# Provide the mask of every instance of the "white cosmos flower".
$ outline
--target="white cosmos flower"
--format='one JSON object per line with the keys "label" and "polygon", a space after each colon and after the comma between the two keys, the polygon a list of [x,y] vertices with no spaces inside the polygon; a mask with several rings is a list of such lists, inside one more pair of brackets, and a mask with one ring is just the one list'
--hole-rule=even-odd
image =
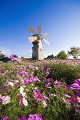
{"label": "white cosmos flower", "polygon": [[37,90],[39,88],[36,87],[33,89]]}
{"label": "white cosmos flower", "polygon": [[36,70],[38,70],[38,67],[35,67]]}
{"label": "white cosmos flower", "polygon": [[23,93],[24,89],[22,86],[19,88],[21,95]]}
{"label": "white cosmos flower", "polygon": [[24,98],[23,99],[23,103],[26,107],[28,105],[28,101]]}
{"label": "white cosmos flower", "polygon": [[31,85],[33,86],[35,84],[32,83]]}
{"label": "white cosmos flower", "polygon": [[80,104],[80,97],[78,97],[77,100]]}
{"label": "white cosmos flower", "polygon": [[42,101],[42,102],[44,109],[47,105],[45,101]]}
{"label": "white cosmos flower", "polygon": [[27,93],[23,92],[21,93],[23,97],[27,95],[25,94]]}
{"label": "white cosmos flower", "polygon": [[16,80],[15,80],[16,83],[20,81]]}
{"label": "white cosmos flower", "polygon": [[12,82],[8,82],[9,85],[13,87],[14,83]]}
{"label": "white cosmos flower", "polygon": [[4,97],[2,104],[8,104],[10,101],[10,96],[5,96],[7,97]]}

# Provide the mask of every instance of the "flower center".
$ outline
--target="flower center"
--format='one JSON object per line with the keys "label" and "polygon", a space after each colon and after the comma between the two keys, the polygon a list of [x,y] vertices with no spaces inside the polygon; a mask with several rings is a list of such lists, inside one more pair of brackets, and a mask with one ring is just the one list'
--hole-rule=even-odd
{"label": "flower center", "polygon": [[38,95],[35,95],[35,97],[38,97]]}
{"label": "flower center", "polygon": [[8,101],[6,98],[6,103]]}

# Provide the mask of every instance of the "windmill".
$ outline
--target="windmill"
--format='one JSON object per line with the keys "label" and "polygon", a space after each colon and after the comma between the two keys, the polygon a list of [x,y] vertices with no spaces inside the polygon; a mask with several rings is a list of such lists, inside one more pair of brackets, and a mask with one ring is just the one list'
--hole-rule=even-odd
{"label": "windmill", "polygon": [[49,46],[49,42],[41,37],[44,36],[48,36],[48,33],[47,32],[42,35],[40,34],[41,32],[41,26],[37,26],[38,34],[30,25],[28,29],[28,30],[33,33],[34,33],[33,37],[28,37],[28,38],[33,45],[32,50],[32,59],[35,60],[44,60],[43,52],[42,41],[43,39]]}

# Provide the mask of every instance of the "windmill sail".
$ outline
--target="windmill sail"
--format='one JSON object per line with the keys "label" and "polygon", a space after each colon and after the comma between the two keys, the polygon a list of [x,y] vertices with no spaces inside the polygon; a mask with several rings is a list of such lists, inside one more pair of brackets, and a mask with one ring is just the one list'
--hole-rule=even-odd
{"label": "windmill sail", "polygon": [[47,32],[42,35],[44,36],[48,36],[48,33]]}
{"label": "windmill sail", "polygon": [[38,33],[30,26],[29,26],[28,30],[33,33],[36,34]]}
{"label": "windmill sail", "polygon": [[38,32],[39,33],[41,33],[41,26],[37,26]]}
{"label": "windmill sail", "polygon": [[29,42],[34,42],[37,38],[38,37],[29,37],[27,38],[31,41]]}
{"label": "windmill sail", "polygon": [[43,39],[48,45],[50,44],[47,40]]}

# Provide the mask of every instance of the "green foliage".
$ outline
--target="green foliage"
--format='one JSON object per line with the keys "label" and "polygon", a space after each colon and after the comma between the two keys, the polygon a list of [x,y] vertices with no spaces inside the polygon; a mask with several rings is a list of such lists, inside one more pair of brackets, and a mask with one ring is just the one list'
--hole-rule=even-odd
{"label": "green foliage", "polygon": [[[1,94],[2,96],[6,95],[2,93],[6,92],[11,98],[10,103],[9,103],[5,105],[0,102],[0,115],[4,117],[7,116],[9,117],[9,120],[17,120],[19,116],[20,118],[21,116],[28,117],[30,113],[31,114],[35,114],[40,113],[43,119],[44,120],[79,120],[79,117],[75,111],[76,107],[73,108],[73,104],[71,102],[71,104],[64,102],[62,98],[66,98],[64,95],[64,93],[68,95],[71,95],[72,92],[76,97],[77,93],[77,92],[70,89],[67,85],[67,84],[69,85],[76,79],[80,77],[76,75],[80,73],[80,64],[70,63],[63,61],[53,61],[52,63],[48,61],[40,62],[41,61],[34,62],[36,61],[28,62],[30,61],[26,62],[23,61],[22,63],[15,62],[7,63],[0,63],[0,85]],[[40,94],[43,95],[44,93],[45,97],[47,97],[50,99],[45,99],[47,106],[45,107],[44,108],[40,101],[38,101],[34,103],[35,98],[33,96],[35,88],[36,86],[38,91],[40,88]],[[17,94],[20,94],[19,88],[20,88],[20,86],[24,86],[24,88],[24,92],[25,92],[27,96],[28,106],[22,105],[23,106],[19,106],[20,98],[16,98]],[[34,75],[32,76],[37,76],[40,81],[41,82],[36,81],[28,84],[29,85],[23,85],[21,81],[17,76],[19,74],[22,79],[22,80],[27,77],[29,78],[30,80],[30,76],[28,77],[29,74],[30,75],[32,74]],[[12,87],[8,86],[9,90],[10,89],[9,93],[4,87],[4,86],[1,87],[2,84],[6,85],[8,79],[17,80],[21,83],[19,87],[16,82],[14,82],[14,86]],[[68,91],[65,92],[66,88],[62,87],[63,86],[56,87],[54,82],[56,80],[60,80],[61,82],[61,86],[62,84],[68,87]],[[47,86],[48,82],[46,81],[50,78],[53,78],[54,81],[51,82],[49,86]],[[50,68],[49,73],[46,77],[46,74],[47,70],[48,72],[48,68]],[[55,94],[57,96],[51,96],[51,94]],[[28,66],[30,65],[34,66],[31,68]],[[22,72],[25,73],[25,72],[27,73],[22,75]],[[36,68],[37,66],[38,68],[38,69]],[[28,73],[28,75],[26,74]],[[44,87],[45,86],[47,87]],[[49,88],[50,87],[52,88]]]}
{"label": "green foliage", "polygon": [[56,58],[63,59],[68,59],[68,55],[65,53],[66,52],[62,50],[56,57]]}
{"label": "green foliage", "polygon": [[10,60],[8,57],[6,57],[3,53],[2,54],[0,50],[0,61],[6,62]]}
{"label": "green foliage", "polygon": [[80,48],[78,47],[71,47],[69,52],[68,50],[68,54],[73,56],[73,58],[77,59],[78,57],[79,55],[80,57]]}
{"label": "green foliage", "polygon": [[13,57],[18,58],[18,56],[13,54],[12,55]]}
{"label": "green foliage", "polygon": [[51,55],[50,55],[46,58],[49,59],[52,58],[50,59],[54,58],[54,55],[53,54]]}
{"label": "green foliage", "polygon": [[48,76],[50,79],[50,77],[54,79],[54,80],[58,79],[59,81],[62,77],[63,81],[64,81],[68,84],[70,84],[74,82],[74,80],[79,78],[80,77],[76,75],[80,73],[79,67],[78,66],[74,66],[70,64],[71,65],[68,65],[64,63],[65,64],[61,63],[54,63],[56,64],[52,64],[48,65],[47,63],[47,67],[50,67],[51,68],[50,73]]}

